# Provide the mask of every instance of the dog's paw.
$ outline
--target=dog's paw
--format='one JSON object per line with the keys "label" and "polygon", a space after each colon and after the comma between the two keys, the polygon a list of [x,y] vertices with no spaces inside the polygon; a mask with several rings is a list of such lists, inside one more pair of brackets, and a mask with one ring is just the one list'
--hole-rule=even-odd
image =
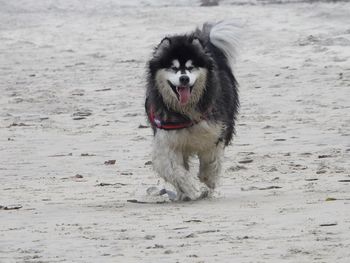
{"label": "dog's paw", "polygon": [[186,202],[194,200],[192,199],[187,195],[186,194],[181,192],[177,192],[176,198],[175,201],[182,201]]}
{"label": "dog's paw", "polygon": [[184,184],[186,185],[181,185],[181,187],[177,187],[177,198],[175,198],[179,201],[190,201],[195,200],[200,196],[200,192],[198,188],[194,185],[196,184]]}
{"label": "dog's paw", "polygon": [[208,187],[203,187],[202,186],[200,195],[198,199],[202,199],[206,198],[210,196],[212,192],[212,190],[207,188]]}
{"label": "dog's paw", "polygon": [[185,194],[187,193],[179,192],[178,191],[177,196],[176,200],[179,201],[193,201],[203,199],[209,197],[211,194],[211,190],[206,187],[202,187],[199,191],[196,191],[196,193],[192,193],[191,195]]}

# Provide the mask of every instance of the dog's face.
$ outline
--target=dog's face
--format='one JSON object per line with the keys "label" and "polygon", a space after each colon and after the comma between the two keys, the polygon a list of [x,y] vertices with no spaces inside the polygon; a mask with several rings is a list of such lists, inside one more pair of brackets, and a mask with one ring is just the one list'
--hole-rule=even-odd
{"label": "dog's face", "polygon": [[203,92],[205,86],[206,72],[205,68],[201,67],[195,65],[192,59],[185,60],[181,60],[174,58],[168,68],[159,69],[156,74],[156,78],[158,86],[162,94],[164,99],[165,99],[172,104],[176,103],[182,106],[187,106],[185,105],[196,103]]}
{"label": "dog's face", "polygon": [[160,44],[155,51],[153,61],[154,64],[151,71],[155,80],[155,84],[163,98],[164,102],[170,107],[181,111],[188,109],[196,105],[205,91],[208,71],[206,57],[204,50],[198,39],[177,38],[173,39],[165,38]]}

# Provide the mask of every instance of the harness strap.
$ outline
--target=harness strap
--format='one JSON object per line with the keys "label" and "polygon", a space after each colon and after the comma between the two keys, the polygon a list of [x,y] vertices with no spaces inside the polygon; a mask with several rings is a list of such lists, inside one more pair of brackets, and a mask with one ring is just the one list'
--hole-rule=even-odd
{"label": "harness strap", "polygon": [[190,127],[197,123],[191,120],[185,121],[180,121],[178,122],[163,120],[156,116],[155,115],[154,106],[151,106],[150,110],[149,119],[151,123],[152,124],[159,129],[170,130],[174,130],[186,128]]}

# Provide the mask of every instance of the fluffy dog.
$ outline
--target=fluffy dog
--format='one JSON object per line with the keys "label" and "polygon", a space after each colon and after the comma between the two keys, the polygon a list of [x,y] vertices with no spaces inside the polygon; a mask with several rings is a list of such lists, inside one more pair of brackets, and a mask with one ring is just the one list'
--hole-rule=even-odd
{"label": "fluffy dog", "polygon": [[[239,106],[237,83],[232,70],[236,51],[237,27],[230,22],[223,21],[215,24],[205,23],[201,29],[196,29],[193,33],[165,37],[155,49],[152,57],[148,64],[148,75],[145,107],[148,118],[154,133],[153,156],[153,166],[155,171],[166,181],[175,187],[178,200],[194,200],[205,196],[215,188],[220,171],[224,149],[230,142],[235,131],[235,121]],[[200,164],[198,178],[190,174],[189,158],[194,155],[198,156]]]}

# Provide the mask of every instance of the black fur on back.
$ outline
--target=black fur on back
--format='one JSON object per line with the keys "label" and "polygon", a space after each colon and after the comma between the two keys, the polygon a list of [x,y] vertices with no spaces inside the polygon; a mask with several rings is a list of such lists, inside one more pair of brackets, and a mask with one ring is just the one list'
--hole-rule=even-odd
{"label": "black fur on back", "polygon": [[[174,59],[178,59],[181,63],[191,59],[195,66],[206,68],[208,70],[206,88],[204,93],[195,109],[204,115],[211,121],[216,122],[221,122],[225,124],[220,141],[224,141],[225,145],[229,144],[235,131],[235,122],[239,107],[238,85],[227,59],[221,50],[216,47],[210,42],[208,33],[197,29],[194,33],[187,35],[179,35],[168,37],[162,40],[170,41],[170,45],[164,48],[160,54],[155,55],[156,51],[147,66],[148,73],[146,98],[145,107],[147,115],[150,116],[150,109],[151,105],[155,108],[159,116],[168,116],[176,111],[168,107],[164,102],[155,82],[155,75],[157,70],[169,67]],[[201,46],[192,44],[194,39],[199,39]],[[156,128],[152,125],[155,134]],[[188,119],[192,116],[186,116]]]}

